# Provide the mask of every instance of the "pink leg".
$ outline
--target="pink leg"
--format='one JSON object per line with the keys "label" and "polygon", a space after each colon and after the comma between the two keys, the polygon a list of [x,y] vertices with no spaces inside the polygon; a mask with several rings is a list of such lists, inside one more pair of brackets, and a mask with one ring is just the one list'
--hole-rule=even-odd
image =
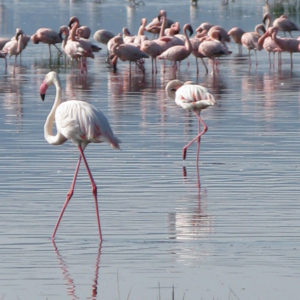
{"label": "pink leg", "polygon": [[92,190],[94,197],[96,209],[97,221],[98,225],[98,229],[99,233],[100,241],[102,241],[102,236],[100,223],[100,219],[98,207],[97,192],[97,188],[90,170],[84,154],[82,149],[81,146],[78,146],[78,148],[81,154],[81,158],[82,157],[88,173],[92,186]]}
{"label": "pink leg", "polygon": [[65,202],[63,207],[61,211],[57,222],[53,233],[52,236],[52,240],[54,240],[55,235],[61,220],[65,210],[73,194],[76,181],[76,180],[78,173],[81,160],[81,155],[80,155],[78,160],[74,174],[72,183],[69,191],[67,194]]}
{"label": "pink leg", "polygon": [[[199,124],[199,126],[198,135],[194,138],[186,145],[183,148],[183,160],[185,160],[186,156],[187,148],[197,140],[200,146],[200,139],[202,135],[206,132],[208,128],[206,124],[203,120],[200,115],[200,113],[195,112],[197,116]],[[203,126],[203,129],[200,133],[200,122]]]}

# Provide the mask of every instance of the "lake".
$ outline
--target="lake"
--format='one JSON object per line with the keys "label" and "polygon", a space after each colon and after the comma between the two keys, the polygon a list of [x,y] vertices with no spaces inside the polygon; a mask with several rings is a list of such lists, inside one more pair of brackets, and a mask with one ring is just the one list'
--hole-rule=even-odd
{"label": "lake", "polygon": [[[267,53],[263,51],[257,53],[258,63],[250,66],[246,49],[239,56],[237,47],[233,42],[228,45],[233,54],[219,59],[219,72],[206,74],[202,65],[197,76],[194,57],[190,57],[181,63],[179,71],[175,72],[169,63],[164,70],[160,64],[157,75],[151,73],[151,60],[145,60],[145,75],[134,67],[130,75],[128,62],[119,62],[116,73],[106,62],[106,46],[88,62],[88,73],[82,76],[76,66],[64,63],[62,57],[49,61],[48,45],[29,43],[13,71],[14,56],[9,59],[6,72],[3,59],[0,71],[0,207],[1,256],[0,265],[0,299],[128,299],[132,300],[177,299],[298,299],[300,271],[300,206],[299,201],[300,153],[300,54],[293,54],[294,68],[290,69],[289,54],[283,52],[281,68],[269,66]],[[118,34],[125,25],[135,34],[143,16],[149,21],[164,7],[171,19],[196,26],[205,21],[220,25],[228,30],[235,25],[252,32],[255,25],[261,23],[266,1],[200,1],[195,8],[187,1],[151,1],[132,8],[126,1],[115,0],[109,1],[5,1],[0,3],[1,16],[0,27],[1,37],[13,37],[18,26],[29,36],[42,26],[57,29],[75,15],[94,32],[102,27]],[[115,133],[122,142],[120,151],[112,150],[108,144],[90,144],[85,152],[97,185],[103,242],[99,243],[93,196],[85,167],[80,169],[74,194],[52,244],[51,235],[70,186],[78,155],[78,149],[69,142],[57,147],[48,144],[44,139],[43,126],[54,100],[55,88],[49,88],[45,101],[40,101],[39,88],[45,74],[54,69],[60,74],[64,99],[81,99],[93,104],[106,115]],[[165,92],[166,82],[175,78],[194,81],[208,88],[215,97],[216,105],[201,112],[209,131],[202,137],[198,166],[196,162],[196,144],[188,150],[186,160],[182,161],[182,147],[198,133],[197,120],[193,114],[184,111],[168,98]],[[270,12],[285,11],[295,23],[300,24],[299,16],[288,3],[274,7],[270,1]]]}

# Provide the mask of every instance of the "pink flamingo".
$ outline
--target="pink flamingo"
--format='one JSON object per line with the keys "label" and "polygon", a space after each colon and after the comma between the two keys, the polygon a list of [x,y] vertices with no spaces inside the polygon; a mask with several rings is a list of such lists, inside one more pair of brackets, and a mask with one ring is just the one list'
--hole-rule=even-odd
{"label": "pink flamingo", "polygon": [[166,19],[166,23],[165,28],[169,28],[174,22],[171,20],[167,18],[167,14],[165,10],[160,10],[160,11],[157,17],[154,18],[145,28],[146,31],[154,34],[158,34],[160,33],[160,29],[162,24],[162,20],[161,18],[163,15]]}
{"label": "pink flamingo", "polygon": [[293,38],[285,38],[277,37],[277,32],[278,34],[279,28],[277,27],[272,27],[270,31],[272,38],[281,50],[282,51],[289,52],[290,54],[290,62],[291,70],[293,67],[293,60],[292,56],[294,52],[300,52],[300,40]]}
{"label": "pink flamingo", "polygon": [[116,68],[117,60],[118,58],[123,61],[129,61],[129,67],[130,67],[129,71],[131,72],[131,62],[136,62],[140,68],[144,71],[142,63],[143,58],[149,58],[149,56],[138,48],[138,47],[132,44],[125,44],[122,37],[118,37],[120,38],[116,38],[114,42],[115,42],[112,48],[112,53],[114,57],[112,59],[112,63],[114,67],[115,70]]}
{"label": "pink flamingo", "polygon": [[263,47],[268,54],[269,64],[270,68],[271,66],[271,58],[270,53],[271,53],[275,54],[277,51],[278,55],[278,63],[280,63],[280,56],[281,50],[280,48],[275,41],[271,37],[273,29],[272,27],[269,27],[267,31],[258,39],[258,45],[259,47]]}
{"label": "pink flamingo", "polygon": [[100,43],[107,45],[108,41],[115,36],[115,34],[107,30],[103,29],[100,29],[96,31],[93,36],[94,40]]}
{"label": "pink flamingo", "polygon": [[161,23],[159,38],[158,38],[154,40],[144,40],[141,45],[140,49],[151,57],[152,67],[152,73],[157,73],[157,60],[156,58],[167,49],[172,45],[170,44],[171,38],[165,36],[165,31],[166,19],[164,15],[163,14],[160,18],[162,19],[162,25]]}
{"label": "pink flamingo", "polygon": [[199,38],[203,37],[203,36],[207,35],[208,32],[211,27],[213,27],[213,25],[211,23],[205,22],[203,23],[201,23],[196,29],[198,39]]}
{"label": "pink flamingo", "polygon": [[60,55],[62,54],[61,50],[56,46],[57,43],[61,43],[63,41],[62,34],[62,30],[60,29],[58,33],[50,28],[39,28],[31,37],[31,39],[34,44],[38,44],[39,42],[43,43],[48,44],[49,50],[49,54],[51,59],[51,45],[53,45],[58,51]]}
{"label": "pink flamingo", "polygon": [[232,27],[228,32],[228,34],[238,46],[239,54],[243,53],[242,52],[242,44],[241,39],[242,35],[246,32],[244,30],[238,27]]}
{"label": "pink flamingo", "polygon": [[230,42],[230,37],[227,32],[224,28],[218,25],[214,25],[208,30],[207,35],[208,36],[214,39],[217,39],[223,44],[227,47],[226,44],[226,42]]}
{"label": "pink flamingo", "polygon": [[[96,143],[107,142],[114,148],[119,149],[119,140],[113,133],[108,121],[102,112],[98,110],[92,105],[84,101],[74,100],[67,101],[62,103],[61,94],[61,86],[59,78],[56,72],[52,71],[46,75],[40,89],[41,99],[44,100],[46,92],[49,86],[54,85],[56,89],[56,96],[51,110],[46,120],[44,127],[44,137],[49,144],[56,145],[61,145],[67,140],[71,141],[77,146],[80,153],[70,190],[69,191],[55,227],[52,236],[52,240],[54,238],[64,212],[73,194],[76,181],[81,161],[83,159],[92,186],[92,190],[95,202],[98,228],[100,240],[102,240],[99,212],[98,209],[97,188],[84,154],[85,147],[90,143]],[[57,133],[53,136],[52,129],[54,121],[55,119]]]}
{"label": "pink flamingo", "polygon": [[134,36],[134,40],[133,43],[139,47],[140,47],[143,41],[148,40],[148,37],[144,34],[145,30],[145,25],[146,27],[147,19],[142,17],[141,22],[138,32],[136,36]]}
{"label": "pink flamingo", "polygon": [[[278,27],[278,30],[284,32],[284,33],[288,32],[290,36],[292,36],[291,33],[293,31],[299,31],[299,27],[294,23],[290,20],[289,20],[287,16],[283,14],[284,15],[282,15],[274,20],[272,24],[273,27]],[[265,24],[267,28],[270,27],[271,23],[271,17],[269,13],[266,13],[263,18],[263,23]]]}
{"label": "pink flamingo", "polygon": [[205,57],[202,53],[198,51],[200,45],[203,40],[203,38],[200,38],[194,37],[190,39],[192,47],[192,53],[195,57],[196,61],[196,71],[198,75],[199,73],[198,58],[200,58],[203,65],[206,71],[206,73],[208,73],[208,69],[206,64],[204,60],[204,56]]}
{"label": "pink flamingo", "polygon": [[73,23],[77,23],[77,28],[76,37],[81,38],[89,39],[91,32],[90,28],[86,26],[83,26],[79,25],[79,19],[75,16],[74,16],[70,18],[69,23],[68,25],[70,30],[72,29],[73,25]]}
{"label": "pink flamingo", "polygon": [[[213,70],[213,75],[217,70],[217,66],[216,57],[227,55],[231,54],[231,53],[223,43],[218,40],[220,39],[202,38],[205,40],[201,42],[199,46],[198,51],[203,57],[205,57],[209,58],[212,62]],[[219,34],[216,30],[212,36],[214,37]]]}
{"label": "pink flamingo", "polygon": [[[193,111],[196,115],[198,119],[198,133],[196,137],[191,140],[188,144],[183,147],[183,160],[185,160],[188,147],[196,141],[197,141],[197,162],[198,160],[200,143],[200,139],[202,135],[206,132],[208,128],[206,124],[201,117],[200,113],[202,110],[214,105],[215,101],[214,96],[204,87],[200,85],[194,84],[190,84],[190,82],[184,84],[182,81],[176,79],[169,82],[166,87],[166,92],[169,98],[173,99],[177,105],[183,108],[183,109]],[[201,131],[200,128],[202,123],[203,128]]]}
{"label": "pink flamingo", "polygon": [[80,38],[76,38],[76,31],[78,27],[79,23],[75,23],[72,27],[71,31],[69,32],[68,28],[66,26],[62,26],[61,30],[65,35],[64,42],[63,40],[62,47],[67,56],[72,60],[80,60],[81,64],[81,72],[83,73],[87,72],[86,59],[87,57],[94,58],[93,49],[92,44],[85,39]]}
{"label": "pink flamingo", "polygon": [[21,54],[22,50],[24,49],[22,45],[22,41],[24,33],[23,32],[21,29],[17,28],[16,30],[16,34],[11,40],[6,43],[1,51],[1,57],[4,57],[5,59],[5,69],[7,68],[7,64],[6,55],[9,55],[9,57],[14,56],[15,56],[14,66],[14,70],[15,70],[17,58],[17,56]]}
{"label": "pink flamingo", "polygon": [[176,67],[176,63],[181,61],[188,57],[191,54],[192,50],[192,46],[187,33],[188,29],[192,35],[193,31],[192,28],[190,24],[185,24],[183,29],[185,37],[186,37],[185,44],[183,45],[176,45],[172,47],[169,48],[160,55],[157,57],[160,59],[166,59],[174,62],[174,63]]}
{"label": "pink flamingo", "polygon": [[249,62],[250,65],[251,63],[251,58],[250,54],[251,50],[254,50],[256,63],[257,65],[257,55],[256,51],[262,49],[262,47],[258,45],[258,39],[259,39],[261,35],[259,31],[261,30],[264,34],[266,32],[265,27],[263,24],[258,24],[257,26],[256,24],[255,31],[253,32],[246,32],[242,35],[241,40],[242,45],[248,50]]}

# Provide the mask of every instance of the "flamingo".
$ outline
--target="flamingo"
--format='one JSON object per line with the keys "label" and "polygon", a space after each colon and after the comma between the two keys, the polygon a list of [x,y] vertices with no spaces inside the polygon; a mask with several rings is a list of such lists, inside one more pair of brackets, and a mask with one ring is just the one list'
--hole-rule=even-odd
{"label": "flamingo", "polygon": [[10,56],[8,57],[15,56],[14,66],[14,70],[15,70],[17,58],[17,56],[21,54],[22,50],[24,49],[22,46],[22,41],[24,33],[23,32],[20,28],[17,28],[16,30],[16,34],[11,40],[6,43],[1,51],[1,57],[4,57],[5,59],[5,68],[7,68],[7,64],[6,57],[7,53]]}
{"label": "flamingo", "polygon": [[[66,55],[72,60],[80,60],[81,62],[81,72],[83,73],[87,72],[86,59],[87,57],[94,58],[93,50],[94,52],[93,46],[88,40],[81,38],[76,38],[76,31],[78,27],[79,23],[77,21],[72,27],[70,33],[68,27],[64,26],[62,26],[62,31],[65,35],[64,42],[63,40],[62,47]],[[96,46],[97,48],[102,49],[100,48]]]}
{"label": "flamingo", "polygon": [[192,47],[191,43],[187,34],[187,30],[189,30],[192,35],[193,31],[192,28],[190,24],[185,24],[184,27],[184,34],[186,38],[185,43],[184,45],[176,45],[172,47],[169,48],[160,55],[157,57],[160,59],[166,59],[172,61],[176,64],[177,61],[181,61],[188,57],[191,53],[192,51]]}
{"label": "flamingo", "polygon": [[107,45],[108,41],[115,36],[115,34],[107,30],[103,29],[100,29],[96,31],[93,36],[94,40],[100,43]]}
{"label": "flamingo", "polygon": [[[119,140],[114,134],[110,126],[108,121],[102,112],[92,105],[86,102],[77,100],[70,100],[62,103],[61,94],[61,85],[59,77],[56,72],[52,71],[46,75],[40,87],[40,94],[43,101],[47,90],[53,84],[56,89],[56,96],[51,110],[44,125],[44,136],[47,142],[52,145],[60,145],[69,140],[77,146],[80,153],[71,186],[60,214],[52,235],[54,241],[55,235],[65,210],[73,194],[76,181],[81,161],[83,159],[92,187],[92,191],[95,201],[97,221],[100,241],[102,241],[102,237],[99,214],[97,196],[97,188],[91,172],[84,154],[85,147],[90,143],[96,143],[107,142],[114,148],[119,149]],[[55,119],[57,133],[53,136],[52,129]]]}
{"label": "flamingo", "polygon": [[[123,42],[123,38],[119,36],[119,37],[114,40],[114,44],[112,48],[112,55],[113,53],[112,63],[114,67],[115,70],[117,61],[118,58],[123,61],[129,61],[130,73],[131,71],[131,62],[137,62],[139,67],[143,66],[141,64],[143,58],[149,58],[149,56],[138,48],[138,47],[132,44],[126,44]],[[143,67],[142,70],[143,71],[144,71]]]}
{"label": "flamingo", "polygon": [[192,53],[195,57],[196,63],[196,68],[197,76],[199,73],[198,58],[200,58],[203,65],[206,71],[206,73],[208,73],[208,69],[206,64],[204,60],[204,55],[198,51],[200,43],[203,41],[203,38],[200,38],[194,37],[190,39],[192,47]]}
{"label": "flamingo", "polygon": [[269,67],[271,67],[271,60],[270,53],[271,53],[275,54],[277,51],[278,55],[278,65],[280,62],[280,56],[281,50],[279,46],[277,44],[272,38],[271,35],[272,35],[273,27],[269,27],[265,33],[258,39],[258,45],[259,47],[263,47],[268,54],[269,63]]}
{"label": "flamingo", "polygon": [[232,27],[228,32],[228,34],[238,46],[239,54],[243,53],[242,52],[242,45],[241,38],[245,31],[239,27]]}
{"label": "flamingo", "polygon": [[250,51],[253,50],[254,50],[256,63],[257,65],[257,56],[256,51],[262,49],[262,47],[258,45],[258,40],[260,37],[261,36],[259,32],[260,30],[264,33],[266,32],[265,27],[263,24],[258,24],[257,26],[256,24],[255,31],[253,32],[246,32],[242,35],[241,40],[242,45],[246,48],[248,49],[249,62],[249,66],[251,64],[251,60]]}
{"label": "flamingo", "polygon": [[78,25],[76,35],[78,38],[83,37],[81,38],[89,39],[91,32],[90,28],[86,26],[83,26],[79,25],[79,19],[75,16],[74,16],[70,18],[69,23],[68,25],[70,30],[72,29],[73,25],[73,23],[77,23]]}
{"label": "flamingo", "polygon": [[152,67],[152,73],[157,73],[157,57],[170,46],[168,43],[170,42],[170,38],[166,39],[165,35],[165,31],[166,19],[165,15],[163,15],[158,19],[162,18],[162,23],[160,29],[159,38],[152,40],[144,40],[141,45],[140,49],[144,52],[151,57]]}
{"label": "flamingo", "polygon": [[300,40],[293,38],[285,38],[277,37],[277,32],[278,34],[279,28],[277,27],[272,27],[270,32],[271,32],[272,39],[274,40],[274,41],[282,51],[289,52],[290,54],[290,62],[291,70],[293,67],[293,61],[292,56],[294,52],[300,52]]}
{"label": "flamingo", "polygon": [[167,18],[167,14],[165,10],[160,10],[160,11],[157,17],[156,17],[149,23],[148,24],[145,28],[146,31],[155,34],[159,34],[162,23],[161,17],[164,16],[166,19],[166,23],[165,28],[169,28],[174,22],[171,20]]}
{"label": "flamingo", "polygon": [[[299,29],[299,27],[294,23],[290,20],[289,20],[287,16],[283,14],[284,15],[282,15],[274,20],[272,24],[273,27],[278,27],[278,30],[284,32],[284,35],[287,31],[291,37],[292,36],[291,32],[294,31],[298,31]],[[269,13],[266,13],[263,18],[263,22],[266,26],[267,28],[270,26],[271,22],[271,17]]]}
{"label": "flamingo", "polygon": [[61,50],[56,46],[57,43],[61,43],[63,40],[62,35],[62,31],[60,27],[59,33],[50,28],[39,28],[31,37],[31,39],[34,44],[38,44],[39,42],[43,43],[48,44],[49,50],[49,54],[51,59],[51,45],[53,45],[58,51],[60,55],[62,54]]}
{"label": "flamingo", "polygon": [[[213,95],[204,87],[200,85],[194,84],[190,84],[190,81],[184,84],[181,80],[173,79],[175,80],[169,81],[165,89],[167,94],[169,98],[174,99],[176,104],[186,110],[190,110],[194,112],[198,119],[198,133],[196,137],[192,139],[189,143],[184,146],[182,153],[183,160],[185,160],[188,147],[196,141],[197,141],[197,162],[198,160],[200,143],[200,139],[202,135],[206,132],[208,128],[206,124],[203,120],[200,115],[201,110],[209,107],[215,105],[215,99]],[[200,129],[201,123],[203,127],[202,132]]]}
{"label": "flamingo", "polygon": [[[210,59],[212,61],[213,73],[214,75],[216,70],[217,72],[217,63],[215,58],[220,56],[227,55],[231,54],[231,50],[230,52],[225,45],[218,39],[208,38],[204,39],[203,37],[204,41],[200,42],[199,46],[198,51],[202,56],[202,57],[206,57]],[[218,35],[218,31],[215,31],[213,35],[214,36]]]}

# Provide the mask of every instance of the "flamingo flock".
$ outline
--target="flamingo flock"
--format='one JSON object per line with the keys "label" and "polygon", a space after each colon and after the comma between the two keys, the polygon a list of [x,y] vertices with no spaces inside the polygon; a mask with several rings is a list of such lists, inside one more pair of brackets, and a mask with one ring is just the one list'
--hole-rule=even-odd
{"label": "flamingo flock", "polygon": [[[236,27],[226,30],[219,25],[204,22],[194,29],[189,23],[183,24],[181,33],[180,22],[169,19],[165,10],[160,10],[158,15],[148,23],[146,18],[142,18],[136,34],[132,34],[126,26],[117,34],[104,29],[97,30],[93,35],[94,42],[91,38],[91,29],[87,26],[80,24],[78,17],[71,17],[66,25],[57,26],[57,30],[50,28],[39,28],[30,36],[26,35],[20,28],[16,28],[16,34],[10,39],[0,38],[0,57],[5,59],[5,69],[7,69],[7,57],[15,56],[14,69],[17,63],[17,58],[25,49],[30,40],[34,44],[44,44],[48,45],[50,60],[53,55],[51,47],[56,49],[58,57],[78,64],[81,75],[85,75],[88,71],[87,59],[93,59],[101,49],[96,43],[103,44],[107,50],[107,62],[116,71],[119,62],[128,62],[130,72],[134,63],[138,72],[146,73],[144,60],[151,58],[151,72],[155,75],[158,71],[158,61],[162,68],[168,63],[177,71],[181,63],[191,55],[195,57],[197,74],[199,73],[198,59],[200,58],[206,74],[209,70],[207,61],[211,63],[213,76],[218,72],[218,57],[231,54],[230,46],[231,40],[238,45],[239,55],[242,55],[242,47],[248,50],[249,64],[251,66],[251,52],[255,52],[255,61],[257,65],[257,51],[264,49],[268,53],[271,66],[270,54],[278,53],[278,61],[281,62],[280,56],[282,52],[289,52],[291,68],[294,66],[292,57],[295,52],[300,52],[300,39],[292,38],[292,31],[299,30],[298,26],[289,20],[287,16],[283,15],[272,22],[269,14],[263,16],[262,23],[255,25],[254,31],[245,32],[241,27]],[[44,101],[46,90],[54,84],[56,91],[56,95],[53,105],[44,125],[44,136],[47,142],[52,145],[60,145],[69,140],[76,145],[79,151],[79,155],[71,186],[53,232],[52,239],[54,239],[65,210],[73,194],[81,161],[83,161],[90,180],[95,203],[99,237],[102,240],[97,194],[97,188],[84,153],[86,146],[90,143],[99,143],[106,142],[116,149],[120,149],[120,141],[114,133],[107,119],[100,110],[84,101],[80,100],[71,100],[62,102],[60,76],[52,70],[45,77],[40,87],[40,95]],[[216,100],[206,87],[190,82],[185,82],[175,79],[168,82],[165,88],[166,95],[183,109],[194,112],[198,121],[198,134],[187,144],[182,148],[182,160],[186,159],[188,149],[193,143],[197,142],[197,151],[196,160],[198,164],[200,142],[201,138],[207,131],[207,126],[200,113],[205,109],[215,105]],[[291,37],[279,36],[279,32],[288,33]],[[56,129],[56,135],[52,131],[55,123]]]}

